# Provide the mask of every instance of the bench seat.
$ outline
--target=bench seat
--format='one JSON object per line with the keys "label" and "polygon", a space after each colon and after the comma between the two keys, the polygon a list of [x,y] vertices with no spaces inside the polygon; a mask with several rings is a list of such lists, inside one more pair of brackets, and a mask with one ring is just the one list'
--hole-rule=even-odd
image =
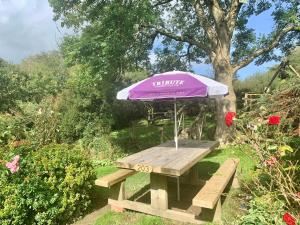
{"label": "bench seat", "polygon": [[108,188],[124,180],[128,177],[136,173],[136,171],[128,169],[119,169],[119,170],[113,173],[100,178],[95,181],[95,185],[103,187],[108,187]]}
{"label": "bench seat", "polygon": [[239,159],[230,158],[224,162],[216,172],[205,184],[193,199],[191,203],[195,206],[211,209],[213,209],[217,203],[221,196],[221,195],[234,174],[235,174],[236,169],[239,162]]}

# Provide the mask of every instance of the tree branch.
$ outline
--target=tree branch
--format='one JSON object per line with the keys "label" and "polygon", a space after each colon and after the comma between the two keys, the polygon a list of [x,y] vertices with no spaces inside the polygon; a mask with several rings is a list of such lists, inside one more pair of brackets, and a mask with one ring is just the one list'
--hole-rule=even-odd
{"label": "tree branch", "polygon": [[203,49],[208,55],[211,51],[208,46],[194,39],[192,36],[188,35],[177,35],[163,28],[159,28],[149,24],[144,24],[140,26],[144,27],[154,29],[156,32],[162,35],[170,38],[177,41],[181,42],[185,42],[191,44],[189,45],[194,45],[198,47],[199,48]]}
{"label": "tree branch", "polygon": [[152,6],[155,7],[169,3],[173,1],[174,0],[166,0],[161,2],[159,1]]}
{"label": "tree branch", "polygon": [[198,20],[200,24],[203,28],[208,37],[208,39],[212,46],[216,46],[216,40],[217,34],[215,30],[208,20],[207,16],[204,11],[203,6],[200,2],[199,4],[199,0],[196,0],[194,6],[195,11],[198,18]]}
{"label": "tree branch", "polygon": [[190,64],[191,59],[190,50],[193,45],[192,45],[188,43],[187,49],[185,54],[179,55],[177,56],[180,58],[185,58],[185,56]]}
{"label": "tree branch", "polygon": [[210,0],[206,1],[207,2],[205,3],[209,6],[210,10],[215,22],[215,25],[218,27],[224,15],[224,11],[221,7],[218,1],[219,0]]}
{"label": "tree branch", "polygon": [[239,12],[241,8],[242,5],[243,4],[238,1],[240,0],[232,0],[232,2],[230,8],[229,13],[226,15],[225,20],[227,23],[227,24],[230,34],[231,37],[236,24],[236,19]]}
{"label": "tree branch", "polygon": [[300,31],[300,26],[293,25],[289,25],[277,32],[277,34],[275,34],[273,38],[268,45],[268,46],[258,49],[252,53],[252,54],[245,58],[241,61],[233,65],[233,70],[236,71],[241,68],[246,66],[252,62],[255,58],[270,51],[274,48],[278,46],[280,41],[288,32],[293,31]]}

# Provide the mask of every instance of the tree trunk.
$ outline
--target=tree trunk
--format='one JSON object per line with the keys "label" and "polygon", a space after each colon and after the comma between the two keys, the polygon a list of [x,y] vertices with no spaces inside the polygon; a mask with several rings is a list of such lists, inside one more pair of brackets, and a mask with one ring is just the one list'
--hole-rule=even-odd
{"label": "tree trunk", "polygon": [[[236,112],[236,96],[233,87],[233,71],[230,64],[227,60],[218,60],[220,61],[215,61],[214,66],[216,78],[216,80],[228,86],[229,88],[229,94],[223,98],[217,98],[217,106],[216,117],[217,125],[215,135],[215,139],[219,141],[223,144],[227,142],[230,136],[230,128],[227,127],[225,123],[225,116],[226,112],[233,111],[231,112]],[[226,61],[226,63],[223,62]]]}

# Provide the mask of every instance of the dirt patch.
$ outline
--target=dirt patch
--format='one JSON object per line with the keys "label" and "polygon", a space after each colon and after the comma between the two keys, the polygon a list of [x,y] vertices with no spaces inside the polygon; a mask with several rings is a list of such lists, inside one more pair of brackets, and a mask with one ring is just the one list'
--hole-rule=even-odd
{"label": "dirt patch", "polygon": [[99,209],[98,209],[91,213],[85,216],[85,217],[78,221],[71,225],[91,225],[95,224],[96,220],[102,215],[110,210],[110,207],[107,205],[103,207]]}

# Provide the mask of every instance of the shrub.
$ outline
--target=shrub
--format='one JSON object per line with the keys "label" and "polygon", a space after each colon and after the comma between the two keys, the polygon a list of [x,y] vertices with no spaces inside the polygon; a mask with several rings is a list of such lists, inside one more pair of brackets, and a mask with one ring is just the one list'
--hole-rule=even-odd
{"label": "shrub", "polygon": [[125,156],[121,149],[118,145],[114,144],[110,136],[106,134],[98,134],[93,137],[87,135],[82,139],[79,141],[79,145],[84,149],[88,151],[95,164],[103,166],[111,165],[115,160],[121,157]]}
{"label": "shrub", "polygon": [[24,140],[25,139],[37,145],[43,145],[58,141],[59,130],[58,129],[58,120],[57,99],[54,97],[50,97],[42,100],[39,104],[35,103],[29,102],[16,101],[19,111],[12,114],[0,114],[0,145],[6,145],[14,141]]}
{"label": "shrub", "polygon": [[286,224],[283,221],[282,217],[284,214],[284,202],[274,200],[270,195],[265,195],[261,197],[257,197],[250,201],[250,208],[248,214],[244,216],[240,219],[240,225],[248,225],[257,224],[266,225],[271,224],[282,225]]}
{"label": "shrub", "polygon": [[88,208],[90,204],[90,194],[95,176],[89,158],[79,149],[66,145],[49,145],[35,151],[28,147],[20,147],[11,151],[4,149],[0,150],[0,160],[9,161],[16,155],[20,155],[20,168],[17,172],[12,173],[4,166],[0,165],[0,224],[4,225],[43,224],[64,224],[72,222],[75,218],[82,215]]}
{"label": "shrub", "polygon": [[26,138],[26,123],[24,123],[24,119],[22,116],[18,115],[14,116],[9,114],[0,114],[0,145],[6,145],[15,140],[21,140]]}
{"label": "shrub", "polygon": [[274,199],[285,202],[284,207],[292,213],[299,212],[300,206],[300,199],[298,195],[300,183],[300,166],[299,155],[300,153],[298,131],[299,122],[300,84],[299,79],[289,78],[286,83],[277,89],[270,95],[263,95],[258,100],[250,111],[239,112],[234,124],[236,133],[235,139],[236,143],[247,143],[254,149],[259,159],[259,162],[256,169],[257,176],[253,177],[252,181],[255,188],[249,188],[255,195],[261,195],[272,194]]}

